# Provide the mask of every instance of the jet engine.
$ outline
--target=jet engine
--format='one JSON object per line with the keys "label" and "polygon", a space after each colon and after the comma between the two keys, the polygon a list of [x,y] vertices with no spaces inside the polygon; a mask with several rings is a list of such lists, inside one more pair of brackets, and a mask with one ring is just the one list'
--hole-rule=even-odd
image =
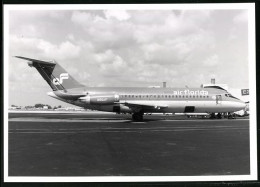
{"label": "jet engine", "polygon": [[83,102],[87,104],[98,105],[111,105],[115,103],[115,102],[119,102],[119,95],[115,95],[115,94],[113,95],[88,95],[84,97],[80,97],[79,99],[82,103]]}

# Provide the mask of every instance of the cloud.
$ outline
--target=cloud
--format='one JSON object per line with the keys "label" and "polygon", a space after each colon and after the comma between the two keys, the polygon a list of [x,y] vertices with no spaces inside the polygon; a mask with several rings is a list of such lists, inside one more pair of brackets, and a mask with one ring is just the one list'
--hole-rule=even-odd
{"label": "cloud", "polygon": [[97,63],[99,63],[100,67],[100,71],[103,72],[104,75],[109,75],[113,74],[114,75],[121,74],[120,70],[121,70],[127,67],[127,64],[119,55],[115,54],[112,50],[108,50],[103,53],[101,53],[95,54],[94,58]]}
{"label": "cloud", "polygon": [[73,13],[72,12],[71,21],[77,24],[81,24],[85,23],[85,24],[93,21],[93,17],[90,13],[79,11],[75,11]]}
{"label": "cloud", "polygon": [[213,67],[217,65],[221,65],[219,63],[219,59],[218,55],[215,54],[211,56],[206,59],[203,63],[204,66]]}
{"label": "cloud", "polygon": [[233,21],[236,23],[247,23],[248,21],[248,11],[247,10],[243,10],[243,11],[234,17]]}
{"label": "cloud", "polygon": [[69,40],[74,41],[75,39],[74,35],[72,34],[68,34],[67,37]]}
{"label": "cloud", "polygon": [[61,59],[66,59],[75,58],[79,56],[80,50],[81,49],[80,46],[77,46],[73,44],[69,41],[62,42],[62,43],[58,45],[54,45],[49,42],[48,42],[41,40],[40,40],[38,45],[37,47],[44,52],[46,56],[50,56],[55,57]]}
{"label": "cloud", "polygon": [[[10,55],[18,55],[47,60],[54,59],[58,62],[77,80],[89,86],[139,86],[160,85],[162,81],[167,81],[167,86],[180,87],[187,85],[193,87],[210,81],[211,76],[215,76],[217,83],[248,85],[247,70],[248,66],[247,55],[247,39],[248,33],[246,11],[238,10],[132,10],[84,10],[77,11],[65,10],[63,11],[12,11],[10,18],[10,35],[9,39]],[[9,81],[18,88],[22,83],[24,88],[30,90],[30,86],[43,86],[46,91],[48,86],[35,69],[28,68],[26,64],[17,59],[10,58]],[[12,92],[18,91],[13,85]],[[23,83],[24,79],[28,82]],[[234,71],[230,72],[233,67]]]}
{"label": "cloud", "polygon": [[126,12],[128,11],[122,10],[105,10],[104,13],[106,18],[109,19],[114,18],[120,21],[128,20],[131,16],[129,16],[131,15]]}
{"label": "cloud", "polygon": [[57,45],[45,40],[36,38],[32,38],[18,37],[14,35],[10,35],[10,45],[12,48],[12,53],[15,54],[27,55],[30,57],[35,56],[47,58],[68,59],[78,57],[81,49],[80,46],[75,45],[69,41],[65,41]]}

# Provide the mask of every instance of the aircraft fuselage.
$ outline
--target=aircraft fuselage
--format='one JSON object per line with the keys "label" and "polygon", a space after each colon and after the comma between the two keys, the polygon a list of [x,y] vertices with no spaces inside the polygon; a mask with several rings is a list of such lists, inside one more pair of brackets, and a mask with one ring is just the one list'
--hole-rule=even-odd
{"label": "aircraft fuselage", "polygon": [[[131,113],[138,112],[142,108],[143,112],[162,113],[183,113],[187,112],[202,113],[225,112],[232,112],[240,110],[245,107],[245,103],[238,99],[232,96],[225,90],[213,88],[151,88],[129,87],[87,87],[67,90],[71,95],[76,94],[85,94],[88,99],[83,97],[75,100],[59,96],[60,91],[54,91],[47,94],[62,101],[88,109],[121,113]],[[91,98],[95,98],[95,102],[90,101]],[[125,104],[123,103],[130,103],[130,106]],[[143,107],[144,106],[155,106],[153,107]]]}

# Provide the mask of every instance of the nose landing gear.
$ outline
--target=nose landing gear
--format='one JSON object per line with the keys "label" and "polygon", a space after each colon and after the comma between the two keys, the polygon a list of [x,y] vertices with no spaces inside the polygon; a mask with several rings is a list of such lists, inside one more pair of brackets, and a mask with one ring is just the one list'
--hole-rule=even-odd
{"label": "nose landing gear", "polygon": [[228,115],[228,119],[235,119],[235,114],[233,112],[232,115],[229,111]]}

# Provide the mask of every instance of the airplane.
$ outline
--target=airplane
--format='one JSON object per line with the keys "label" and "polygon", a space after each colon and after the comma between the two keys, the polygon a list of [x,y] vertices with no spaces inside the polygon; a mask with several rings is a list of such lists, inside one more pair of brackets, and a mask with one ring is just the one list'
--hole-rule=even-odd
{"label": "airplane", "polygon": [[245,108],[246,104],[242,101],[232,95],[222,88],[217,86],[210,86],[202,88],[160,88],[124,87],[86,87],[77,81],[54,60],[48,61],[38,60],[20,56],[14,56],[17,58],[27,60],[30,67],[35,67],[49,85],[53,91],[47,93],[49,96],[67,103],[89,109],[101,111],[120,113],[127,113],[132,114],[132,121],[143,121],[143,117],[144,113],[206,113],[211,114],[211,117],[215,118],[215,113],[218,113],[217,117],[221,118],[221,114],[226,112],[231,113]]}

